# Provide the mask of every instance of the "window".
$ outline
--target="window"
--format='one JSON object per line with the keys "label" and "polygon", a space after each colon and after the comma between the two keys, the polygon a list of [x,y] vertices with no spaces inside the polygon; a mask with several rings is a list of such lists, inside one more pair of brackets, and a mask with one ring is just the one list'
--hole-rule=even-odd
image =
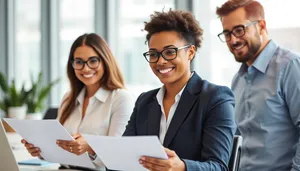
{"label": "window", "polygon": [[199,22],[204,31],[202,46],[198,51],[193,64],[195,71],[204,79],[208,80],[213,83],[230,87],[231,81],[238,69],[240,65],[239,63],[235,62],[233,55],[230,53],[226,44],[220,41],[217,35],[223,30],[220,20],[215,13],[216,7],[226,2],[228,0],[213,0],[209,1],[202,1],[198,8],[195,8],[195,14],[196,18]]}
{"label": "window", "polygon": [[116,57],[121,68],[122,73],[125,78],[126,87],[131,91],[137,96],[142,92],[161,86],[161,84],[157,77],[152,72],[147,61],[143,58],[143,53],[148,50],[148,46],[145,43],[146,38],[146,33],[142,30],[144,27],[144,22],[150,20],[150,15],[155,11],[169,10],[169,8],[175,9],[174,0],[166,0],[162,1],[154,0],[139,0],[139,3],[135,3],[137,0],[121,0],[120,3],[119,22],[119,26],[118,51]]}
{"label": "window", "polygon": [[94,15],[94,0],[60,0],[60,26],[59,37],[60,41],[59,46],[60,54],[58,63],[57,63],[61,80],[59,89],[60,91],[58,100],[61,100],[63,96],[66,92],[70,90],[69,82],[66,71],[67,69],[67,63],[71,46],[75,39],[81,35],[85,33],[89,33],[94,32],[94,20],[95,22]]}
{"label": "window", "polygon": [[[220,41],[217,35],[223,30],[222,25],[220,20],[216,14],[216,7],[221,5],[227,1],[225,0],[212,0],[210,5],[209,8],[211,13],[210,17],[211,15],[209,26],[209,31],[208,33],[210,38],[208,48],[209,46],[209,55],[204,55],[206,59],[206,60],[210,60],[209,63],[209,68],[206,72],[210,72],[210,77],[208,78],[207,79],[214,83],[231,87],[231,82],[235,74],[238,70],[240,66],[240,64],[235,61],[234,57],[230,52],[226,44]],[[205,38],[204,40],[204,44],[205,44],[207,40]]]}
{"label": "window", "polygon": [[15,51],[14,57],[9,57],[8,59],[13,61],[13,68],[14,66],[13,74],[16,81],[17,85],[21,85],[24,81],[27,86],[31,86],[30,78],[31,74],[35,79],[41,70],[41,55],[40,51],[41,47],[41,42],[40,19],[41,15],[40,6],[40,0],[25,0],[27,1],[20,0],[16,0],[15,3],[15,47],[13,47]]}
{"label": "window", "polygon": [[267,26],[268,31],[270,38],[274,39],[275,42],[281,46],[290,49],[299,53],[300,51],[300,38],[299,34],[300,28],[300,22],[297,16],[292,12],[290,11],[295,11],[299,10],[300,1],[298,0],[279,0],[274,3],[273,1],[267,0],[261,0],[262,3],[265,9],[265,15]]}

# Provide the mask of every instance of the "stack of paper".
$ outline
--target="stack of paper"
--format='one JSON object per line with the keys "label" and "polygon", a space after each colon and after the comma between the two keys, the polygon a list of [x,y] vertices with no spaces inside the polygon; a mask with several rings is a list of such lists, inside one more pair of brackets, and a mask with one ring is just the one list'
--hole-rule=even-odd
{"label": "stack of paper", "polygon": [[23,120],[11,119],[5,118],[4,120],[18,133],[28,142],[35,145],[35,146],[40,148],[41,152],[41,156],[47,161],[55,163],[85,167],[96,168],[87,154],[83,154],[78,156],[63,149],[56,144],[56,140],[74,140],[64,127],[56,120]]}
{"label": "stack of paper", "polygon": [[156,136],[147,136],[125,137],[115,137],[101,136],[87,135],[83,135],[85,139],[97,154],[107,168],[112,170],[133,171],[143,171],[147,170],[139,162],[140,157],[146,156],[163,159],[168,159],[163,147]]}

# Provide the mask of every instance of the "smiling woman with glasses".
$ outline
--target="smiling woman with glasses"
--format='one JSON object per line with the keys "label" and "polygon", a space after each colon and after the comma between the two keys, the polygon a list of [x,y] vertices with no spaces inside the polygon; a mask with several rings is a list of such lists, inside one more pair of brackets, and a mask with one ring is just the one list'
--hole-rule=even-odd
{"label": "smiling woman with glasses", "polygon": [[234,27],[231,31],[227,30],[225,30],[221,33],[218,34],[219,39],[223,42],[227,42],[231,40],[231,34],[235,36],[237,38],[239,38],[245,35],[246,29],[246,28],[259,22],[259,20],[255,20],[257,21],[253,21],[244,25],[238,25]]}
{"label": "smiling woman with glasses", "polygon": [[184,171],[200,170],[205,171],[213,170],[218,171],[228,171],[227,165],[231,151],[233,137],[236,126],[234,120],[234,101],[233,96],[229,88],[215,85],[201,79],[196,72],[191,71],[191,63],[195,57],[197,49],[201,47],[203,31],[196,19],[191,13],[179,10],[170,10],[167,12],[156,12],[151,15],[151,20],[145,23],[144,31],[147,31],[146,39],[148,44],[149,50],[143,54],[153,72],[162,83],[161,87],[144,93],[140,95],[136,102],[134,110],[123,136],[132,136],[155,135],[159,138],[161,144],[165,147],[165,151],[169,158],[165,160],[144,156],[139,159],[139,163],[145,168],[149,170],[156,170],[165,171],[169,170]]}
{"label": "smiling woman with glasses", "polygon": [[[57,145],[64,150],[76,155],[80,155],[87,153],[96,166],[98,170],[104,171],[105,168],[101,160],[83,138],[82,134],[89,134],[105,136],[121,136],[124,131],[133,108],[134,100],[131,94],[124,87],[124,83],[123,78],[116,61],[107,43],[97,34],[92,33],[82,35],[77,38],[72,45],[71,48],[67,65],[67,73],[70,83],[71,90],[65,95],[60,106],[57,119],[73,137],[74,141],[57,140]],[[23,142],[32,156],[40,156],[41,151],[33,145],[23,140]],[[78,170],[95,170],[88,168],[82,168],[75,166],[67,166],[70,168]]]}

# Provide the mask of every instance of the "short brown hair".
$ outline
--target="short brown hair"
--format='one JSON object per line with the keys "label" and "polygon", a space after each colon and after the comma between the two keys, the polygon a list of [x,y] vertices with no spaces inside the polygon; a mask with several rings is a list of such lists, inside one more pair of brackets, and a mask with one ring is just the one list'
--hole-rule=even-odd
{"label": "short brown hair", "polygon": [[102,77],[99,81],[101,85],[104,89],[110,90],[114,90],[120,88],[124,88],[124,83],[122,75],[115,58],[112,53],[108,45],[105,40],[96,34],[92,33],[90,34],[84,34],[78,37],[74,42],[71,47],[68,60],[67,67],[67,74],[70,82],[71,90],[66,99],[62,103],[65,107],[60,110],[62,110],[62,114],[60,118],[60,124],[64,124],[74,109],[75,107],[77,97],[84,86],[84,84],[76,77],[74,69],[71,62],[74,57],[74,53],[77,48],[84,45],[91,47],[97,54],[101,58],[101,62],[103,62],[104,68],[104,73]]}
{"label": "short brown hair", "polygon": [[150,15],[151,19],[149,22],[145,22],[145,26],[144,28],[148,33],[146,37],[148,43],[150,39],[153,34],[164,31],[175,31],[179,33],[188,43],[193,44],[196,48],[196,49],[201,47],[202,40],[203,30],[200,26],[199,23],[191,13],[180,10],[173,10],[171,9],[167,12],[155,12],[151,16]]}
{"label": "short brown hair", "polygon": [[222,7],[217,7],[216,14],[221,18],[228,15],[230,13],[239,8],[244,8],[246,12],[246,17],[249,18],[253,18],[261,20],[261,19],[265,19],[264,9],[262,5],[257,1],[253,0],[228,0],[228,1],[221,6]]}

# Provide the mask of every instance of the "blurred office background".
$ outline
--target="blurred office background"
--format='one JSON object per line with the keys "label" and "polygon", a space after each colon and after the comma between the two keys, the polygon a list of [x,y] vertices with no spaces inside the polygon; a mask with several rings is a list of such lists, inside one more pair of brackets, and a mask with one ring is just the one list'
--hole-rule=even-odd
{"label": "blurred office background", "polygon": [[[61,77],[59,84],[54,87],[48,101],[49,106],[58,107],[63,96],[69,89],[69,85],[66,75],[66,65],[71,44],[80,34],[94,32],[107,40],[120,66],[124,76],[127,88],[137,96],[142,92],[161,86],[159,80],[155,77],[141,53],[148,51],[145,42],[145,32],[142,31],[145,22],[154,11],[168,10],[170,8],[190,11],[196,16],[205,32],[203,46],[198,52],[193,64],[193,68],[203,78],[215,83],[230,87],[231,80],[240,66],[229,52],[226,45],[218,39],[217,34],[223,30],[221,24],[215,13],[216,6],[220,6],[225,0],[0,0],[0,71],[11,79],[15,78],[18,85],[23,83],[30,84],[30,73],[36,74],[42,70],[45,83]],[[300,52],[300,21],[297,17],[298,8],[300,4],[300,0],[260,0],[265,8],[267,25],[270,36],[280,44],[296,51]]]}

